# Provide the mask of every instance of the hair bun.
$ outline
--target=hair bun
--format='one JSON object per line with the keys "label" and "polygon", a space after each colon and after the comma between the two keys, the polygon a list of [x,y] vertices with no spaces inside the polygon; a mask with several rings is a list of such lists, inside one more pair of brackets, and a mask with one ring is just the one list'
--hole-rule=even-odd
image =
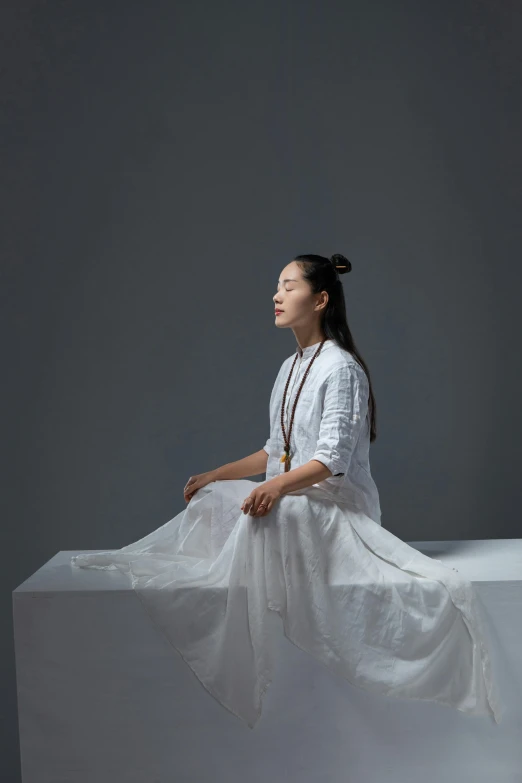
{"label": "hair bun", "polygon": [[351,271],[352,265],[350,261],[344,256],[340,254],[335,254],[330,257],[330,261],[335,268],[339,274],[345,274]]}

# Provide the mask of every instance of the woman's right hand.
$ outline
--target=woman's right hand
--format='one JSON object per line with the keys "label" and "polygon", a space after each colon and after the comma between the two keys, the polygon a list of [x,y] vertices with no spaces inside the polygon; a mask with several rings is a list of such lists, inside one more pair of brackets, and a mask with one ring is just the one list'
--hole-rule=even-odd
{"label": "woman's right hand", "polygon": [[184,488],[184,498],[186,503],[190,502],[190,501],[197,490],[216,480],[215,475],[213,471],[209,471],[189,477],[190,478]]}

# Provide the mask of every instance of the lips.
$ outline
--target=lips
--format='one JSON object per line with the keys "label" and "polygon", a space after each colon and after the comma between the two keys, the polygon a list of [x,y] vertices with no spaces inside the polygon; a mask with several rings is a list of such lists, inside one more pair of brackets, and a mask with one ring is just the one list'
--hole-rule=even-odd
{"label": "lips", "polygon": [[276,309],[275,312],[275,314],[278,314],[284,312],[281,310]]}

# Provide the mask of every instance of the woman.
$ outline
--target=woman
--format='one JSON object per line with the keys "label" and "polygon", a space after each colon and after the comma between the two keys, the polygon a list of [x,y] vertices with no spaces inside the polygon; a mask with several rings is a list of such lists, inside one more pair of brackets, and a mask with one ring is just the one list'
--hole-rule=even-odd
{"label": "woman", "polygon": [[[240,460],[190,478],[183,490],[187,508],[148,536],[120,550],[73,556],[73,566],[122,570],[130,574],[134,588],[155,623],[209,691],[224,706],[253,728],[261,713],[262,697],[272,679],[273,645],[268,619],[270,610],[280,615],[287,638],[356,686],[394,696],[435,701],[471,714],[491,715],[500,723],[500,710],[472,585],[439,561],[421,554],[382,527],[378,491],[370,473],[369,446],[376,436],[376,408],[368,369],[355,347],[346,317],[343,289],[339,276],[352,270],[345,256],[297,255],[282,271],[274,298],[276,326],[293,329],[298,349],[282,363],[270,398],[270,435],[263,449]],[[265,472],[266,480],[258,483],[247,478]]]}

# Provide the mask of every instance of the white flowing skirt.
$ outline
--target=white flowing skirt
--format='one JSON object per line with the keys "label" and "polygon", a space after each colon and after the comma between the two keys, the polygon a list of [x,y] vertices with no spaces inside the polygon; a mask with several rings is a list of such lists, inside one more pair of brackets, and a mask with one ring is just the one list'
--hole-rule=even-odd
{"label": "white flowing skirt", "polygon": [[435,701],[474,715],[490,715],[500,724],[500,708],[473,585],[444,564],[420,553],[362,513],[322,497],[319,489],[311,487],[281,496],[267,515],[257,518],[241,512],[241,503],[259,483],[245,479],[213,482],[197,491],[183,511],[142,539],[119,550],[76,555],[70,562],[77,567],[120,570],[131,575],[132,585],[157,628],[165,635],[208,691],[226,708],[253,727],[261,715],[262,697],[272,679],[274,642],[269,632],[268,612],[279,612],[288,639],[354,685],[392,696]]}

